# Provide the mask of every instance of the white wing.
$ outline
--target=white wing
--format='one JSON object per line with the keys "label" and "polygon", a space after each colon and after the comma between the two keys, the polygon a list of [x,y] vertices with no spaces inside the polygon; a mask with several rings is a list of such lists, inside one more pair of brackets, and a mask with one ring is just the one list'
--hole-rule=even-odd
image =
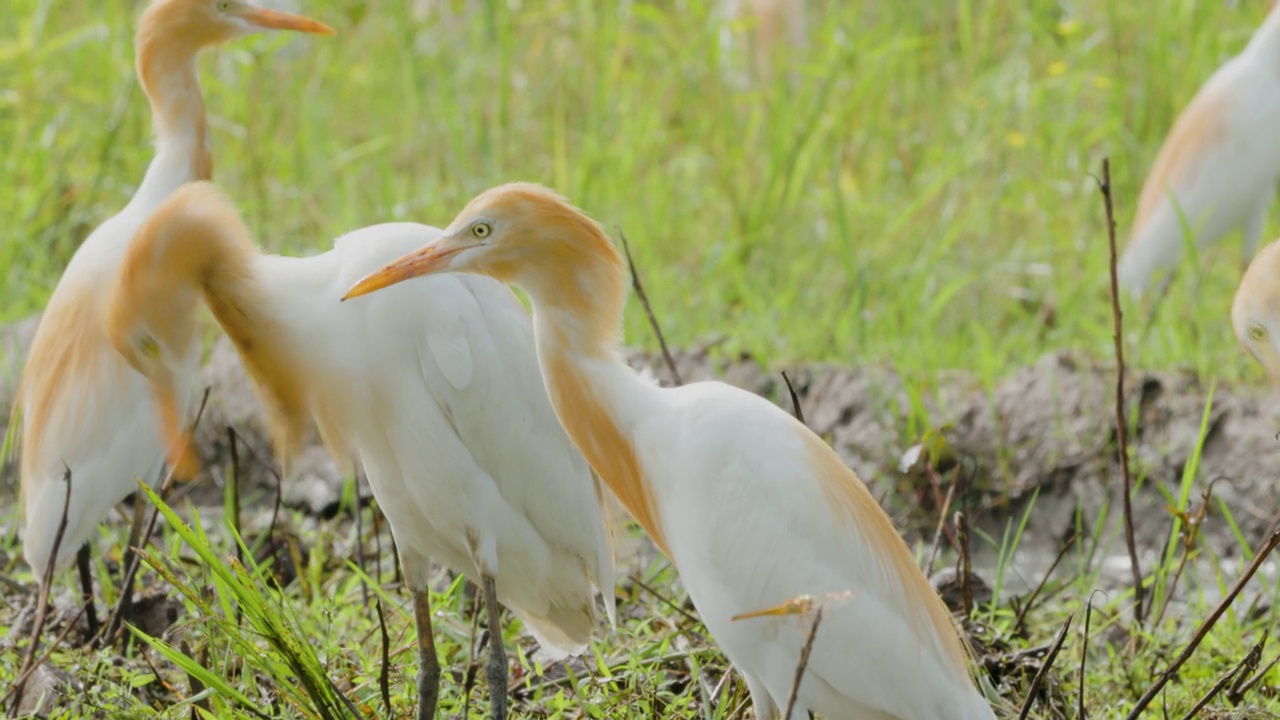
{"label": "white wing", "polygon": [[665,430],[649,424],[636,441],[646,447],[661,447],[671,461],[645,458],[647,474],[667,477],[661,495],[663,523],[682,578],[709,628],[736,666],[765,684],[773,697],[786,699],[812,619],[805,615],[731,620],[736,615],[774,607],[800,595],[844,597],[826,607],[800,696],[802,706],[830,718],[986,719],[994,716],[932,626],[922,593],[934,593],[912,559],[885,553],[890,543],[902,543],[886,519],[851,516],[823,489],[814,458],[814,442],[828,451],[817,438],[806,439],[799,424],[782,410],[753,395],[719,383],[699,383],[671,392],[674,416],[664,413]]}
{"label": "white wing", "polygon": [[511,291],[498,282],[477,277],[439,276],[409,281],[370,296],[343,303],[337,300],[356,279],[436,237],[439,229],[398,222],[365,228],[339,238],[332,253],[304,260],[269,258],[266,270],[284,290],[278,302],[297,308],[284,324],[319,362],[327,379],[316,382],[331,410],[323,411],[361,460],[401,547],[422,558],[435,557],[478,581],[481,570],[495,575],[501,600],[525,619],[549,648],[572,652],[585,644],[594,625],[593,584],[601,589],[612,608],[612,561],[597,491],[588,465],[572,446],[554,415],[537,367],[530,317]]}
{"label": "white wing", "polygon": [[[151,396],[143,377],[131,369],[110,345],[97,314],[103,304],[100,290],[111,281],[126,242],[141,223],[136,214],[120,213],[95,231],[77,251],[53,294],[32,343],[24,373],[23,432],[24,557],[39,575],[47,563],[62,515],[66,489],[62,479],[69,468],[72,476],[72,495],[68,506],[66,530],[57,550],[56,566],[63,568],[111,508],[136,489],[138,477],[155,485],[166,453]],[[179,375],[183,402],[189,398],[190,384],[194,377],[196,357],[191,353]]]}

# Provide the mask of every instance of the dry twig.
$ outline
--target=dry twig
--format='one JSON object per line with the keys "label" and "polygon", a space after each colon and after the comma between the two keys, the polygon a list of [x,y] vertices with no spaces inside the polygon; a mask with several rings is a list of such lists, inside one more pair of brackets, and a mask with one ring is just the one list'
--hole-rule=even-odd
{"label": "dry twig", "polygon": [[816,636],[817,631],[823,617],[823,608],[820,604],[815,610],[814,619],[799,658],[792,686],[790,690],[783,718],[790,718],[798,698],[798,691],[808,664],[811,652]]}
{"label": "dry twig", "polygon": [[1067,552],[1074,544],[1081,535],[1077,532],[1070,537],[1060,549],[1054,560],[1044,573],[1037,585],[1023,603],[1016,616],[1014,626],[1015,632],[1021,629],[1027,615],[1047,581]]}
{"label": "dry twig", "polygon": [[1228,691],[1228,700],[1234,705],[1239,705],[1245,695],[1255,687],[1280,661],[1280,655],[1276,655],[1267,665],[1257,672],[1247,681],[1242,684],[1238,689],[1234,687]]}
{"label": "dry twig", "polygon": [[1255,668],[1260,660],[1262,651],[1267,639],[1268,632],[1264,631],[1262,638],[1251,649],[1234,667],[1220,678],[1211,689],[1202,696],[1188,713],[1183,716],[1182,720],[1191,720],[1211,702],[1234,678],[1238,682],[1233,685],[1233,689]]}
{"label": "dry twig", "polygon": [[1080,660],[1079,665],[1079,681],[1077,701],[1077,720],[1087,720],[1085,705],[1085,674],[1092,606],[1093,592],[1087,601]]}
{"label": "dry twig", "polygon": [[643,287],[629,248],[629,242],[624,232],[619,227],[619,235],[622,242],[632,279],[632,285],[644,309],[657,338],[666,364],[676,386],[682,385],[683,381],[677,369],[674,359],[670,353],[663,334]]}
{"label": "dry twig", "polygon": [[1183,532],[1181,537],[1182,551],[1180,561],[1172,579],[1163,594],[1163,599],[1159,610],[1151,624],[1156,627],[1163,620],[1171,599],[1178,585],[1199,534],[1199,530],[1208,512],[1212,498],[1214,485],[1223,478],[1219,476],[1211,480],[1202,496],[1202,502],[1199,508],[1193,512],[1179,512],[1173,508],[1169,509],[1182,524]]}
{"label": "dry twig", "polygon": [[1073,613],[1067,617],[1051,648],[1033,678],[1017,720],[1025,720],[1033,705],[1039,687],[1048,673],[1061,649],[1073,618]]}
{"label": "dry twig", "polygon": [[1231,589],[1199,627],[1187,645],[1179,655],[1141,697],[1127,716],[1125,720],[1135,720],[1145,709],[1191,655],[1260,567],[1265,560],[1280,542],[1280,527],[1272,532],[1265,545],[1258,551],[1253,560],[1238,579]]}
{"label": "dry twig", "polygon": [[967,519],[964,511],[956,511],[954,518],[954,523],[959,549],[959,558],[960,584],[963,614],[967,619],[971,614],[973,603],[971,580],[971,563]]}
{"label": "dry twig", "polygon": [[54,537],[48,561],[45,566],[39,591],[37,597],[37,612],[30,638],[30,643],[22,663],[18,679],[8,692],[13,698],[11,714],[17,715],[26,682],[30,674],[38,664],[34,661],[47,617],[48,602],[58,554],[66,530],[72,487],[72,471],[66,466],[63,478],[66,487],[63,506]]}
{"label": "dry twig", "polygon": [[1118,283],[1117,264],[1116,224],[1114,214],[1109,158],[1104,158],[1102,162],[1102,178],[1098,182],[1104,201],[1109,248],[1110,285],[1113,322],[1113,338],[1117,361],[1117,372],[1115,398],[1116,432],[1123,487],[1122,509],[1126,544],[1130,560],[1135,598],[1134,612],[1136,622],[1141,627],[1143,623],[1144,591],[1134,532],[1131,500],[1132,484],[1128,455],[1127,434],[1128,428],[1125,416],[1124,388],[1125,368],[1123,349],[1123,325]]}
{"label": "dry twig", "polygon": [[781,375],[788,390],[796,419],[802,424],[806,424],[802,408],[797,394],[790,380],[785,371],[781,371]]}

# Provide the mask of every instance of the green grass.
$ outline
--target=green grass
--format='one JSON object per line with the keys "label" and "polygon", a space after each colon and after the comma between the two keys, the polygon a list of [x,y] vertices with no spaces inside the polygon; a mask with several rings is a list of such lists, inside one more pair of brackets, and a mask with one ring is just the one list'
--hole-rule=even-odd
{"label": "green grass", "polygon": [[[334,38],[258,37],[207,54],[202,69],[213,122],[216,178],[240,204],[264,244],[284,252],[315,252],[347,229],[398,218],[445,224],[478,190],[517,178],[551,184],[611,227],[627,231],[666,330],[680,346],[723,337],[729,350],[749,350],[768,360],[886,362],[926,379],[940,368],[964,368],[988,380],[1051,349],[1079,348],[1102,357],[1111,354],[1102,207],[1091,173],[1112,157],[1122,243],[1143,177],[1178,110],[1219,64],[1241,49],[1265,13],[1264,3],[1175,0],[1154,11],[1138,3],[1078,1],[1066,15],[1058,2],[813,2],[811,46],[792,59],[794,83],[742,83],[736,57],[723,54],[708,3],[536,0],[513,10],[495,0],[455,2],[456,14],[424,22],[410,14],[411,1],[311,0],[300,9],[335,26]],[[61,266],[88,230],[126,203],[150,156],[148,111],[132,73],[133,23],[142,3],[122,0],[12,0],[0,32],[0,159],[7,182],[0,189],[0,294],[9,320],[40,309]],[[1134,363],[1150,367],[1183,367],[1236,379],[1255,373],[1238,353],[1226,322],[1241,252],[1234,238],[1182,273],[1153,328],[1129,349]],[[629,309],[628,342],[649,346],[653,341],[638,307]],[[1131,328],[1145,323],[1145,312],[1130,312]]]}

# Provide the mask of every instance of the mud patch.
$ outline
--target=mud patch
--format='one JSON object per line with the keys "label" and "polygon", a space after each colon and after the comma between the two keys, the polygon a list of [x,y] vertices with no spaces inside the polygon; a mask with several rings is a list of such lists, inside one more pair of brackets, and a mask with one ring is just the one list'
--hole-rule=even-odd
{"label": "mud patch", "polygon": [[[998,539],[1027,513],[1027,523],[1011,584],[1034,583],[1078,525],[1105,518],[1107,545],[1094,549],[1106,575],[1121,583],[1128,568],[1114,523],[1119,516],[1119,475],[1114,428],[1114,369],[1073,352],[1053,353],[988,387],[963,372],[946,373],[927,386],[912,384],[888,366],[854,368],[820,364],[768,369],[750,355],[726,356],[709,347],[675,352],[676,364],[686,382],[717,379],[771,399],[790,412],[792,405],[777,370],[788,370],[809,426],[829,440],[851,467],[865,480],[909,536],[930,541],[937,522],[934,490],[922,475],[898,470],[904,454],[930,428],[944,436],[954,459],[971,478],[958,502],[981,535]],[[1206,428],[1193,494],[1197,498],[1211,479],[1218,478],[1214,495],[1229,509],[1247,539],[1260,538],[1275,521],[1280,504],[1280,440],[1276,439],[1275,398],[1252,388],[1217,388],[1207,417],[1208,387],[1189,373],[1131,371],[1126,382],[1127,412],[1133,423],[1132,464],[1137,487],[1134,498],[1137,544],[1153,559],[1168,538],[1170,522],[1166,496],[1176,496],[1182,476],[1195,456],[1203,419]],[[276,467],[259,402],[231,343],[219,336],[200,375],[200,388],[210,388],[208,404],[196,438],[206,470],[189,496],[199,504],[220,505],[230,457],[229,426],[251,447],[238,453],[245,506],[272,504],[277,490]],[[312,445],[297,456],[283,483],[285,503],[321,517],[333,515],[348,477],[312,436]],[[0,400],[11,402],[19,367],[12,359],[26,354],[38,317],[0,329],[7,372],[0,374]],[[1216,505],[1201,531],[1223,557],[1235,557],[1238,543]],[[632,351],[627,361],[669,385],[669,375],[659,355]],[[994,566],[997,549],[989,542],[975,547],[974,560],[980,569]]]}

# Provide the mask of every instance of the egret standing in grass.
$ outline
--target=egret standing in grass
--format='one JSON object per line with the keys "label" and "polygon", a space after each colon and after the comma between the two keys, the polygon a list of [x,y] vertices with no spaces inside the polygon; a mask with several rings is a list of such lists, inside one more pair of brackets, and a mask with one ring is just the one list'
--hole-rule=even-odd
{"label": "egret standing in grass", "polygon": [[180,396],[176,378],[196,322],[197,304],[203,300],[232,341],[266,404],[277,447],[284,459],[314,419],[328,447],[344,466],[359,461],[391,526],[414,602],[419,640],[419,719],[433,718],[438,695],[439,665],[434,646],[427,583],[432,557],[475,580],[484,590],[491,641],[488,668],[493,719],[505,718],[507,673],[498,602],[508,605],[551,655],[576,653],[587,645],[597,621],[595,589],[603,591],[607,612],[613,621],[613,565],[602,505],[602,488],[557,421],[537,368],[532,325],[527,311],[508,287],[481,277],[441,277],[361,302],[339,303],[343,291],[363,275],[441,235],[440,229],[411,223],[374,225],[337,238],[332,251],[306,259],[264,255],[257,249],[231,203],[209,183],[194,183],[175,192],[143,227],[125,257],[107,308],[109,334],[123,358],[150,380],[163,404]]}
{"label": "egret standing in grass", "polygon": [[535,185],[513,184],[489,190],[472,201],[437,240],[359,281],[345,297],[358,297],[414,277],[449,272],[480,273],[524,288],[532,303],[539,361],[558,417],[598,473],[673,562],[701,616],[749,687],[758,719],[777,719],[785,707],[811,623],[800,615],[758,611],[785,606],[797,596],[847,596],[825,610],[791,720],[802,720],[810,710],[832,720],[987,720],[995,717],[969,677],[966,647],[950,615],[891,522],[862,483],[829,446],[789,414],[760,397],[720,382],[703,382],[665,390],[641,379],[620,358],[619,337],[626,292],[624,265],[599,225],[552,193]]}
{"label": "egret standing in grass", "polygon": [[1187,242],[1203,248],[1238,228],[1243,234],[1243,262],[1249,263],[1266,228],[1268,212],[1280,175],[1280,143],[1274,139],[1280,118],[1280,12],[1272,11],[1243,51],[1216,71],[1194,96],[1169,133],[1144,184],[1129,242],[1118,264],[1118,281],[1139,297],[1178,263]]}
{"label": "egret standing in grass", "polygon": [[[171,192],[187,181],[210,178],[212,171],[208,124],[197,72],[197,55],[201,50],[259,30],[280,29],[332,35],[332,29],[314,20],[262,8],[241,0],[154,0],[143,13],[137,32],[137,72],[151,105],[156,137],[156,154],[129,205],[98,227],[77,250],[50,298],[26,359],[16,408],[21,417],[20,484],[25,520],[23,536],[25,558],[39,577],[50,563],[61,568],[80,547],[82,580],[88,577],[87,542],[102,516],[137,487],[137,478],[157,482],[167,448],[159,436],[162,427],[178,425],[177,417],[160,422],[161,406],[177,413],[188,406],[199,352],[192,337],[176,348],[172,402],[152,404],[145,381],[111,347],[102,318],[104,295],[113,283],[122,256],[139,226]],[[68,470],[73,482],[64,531],[56,557],[51,557],[67,489],[62,479]]]}

